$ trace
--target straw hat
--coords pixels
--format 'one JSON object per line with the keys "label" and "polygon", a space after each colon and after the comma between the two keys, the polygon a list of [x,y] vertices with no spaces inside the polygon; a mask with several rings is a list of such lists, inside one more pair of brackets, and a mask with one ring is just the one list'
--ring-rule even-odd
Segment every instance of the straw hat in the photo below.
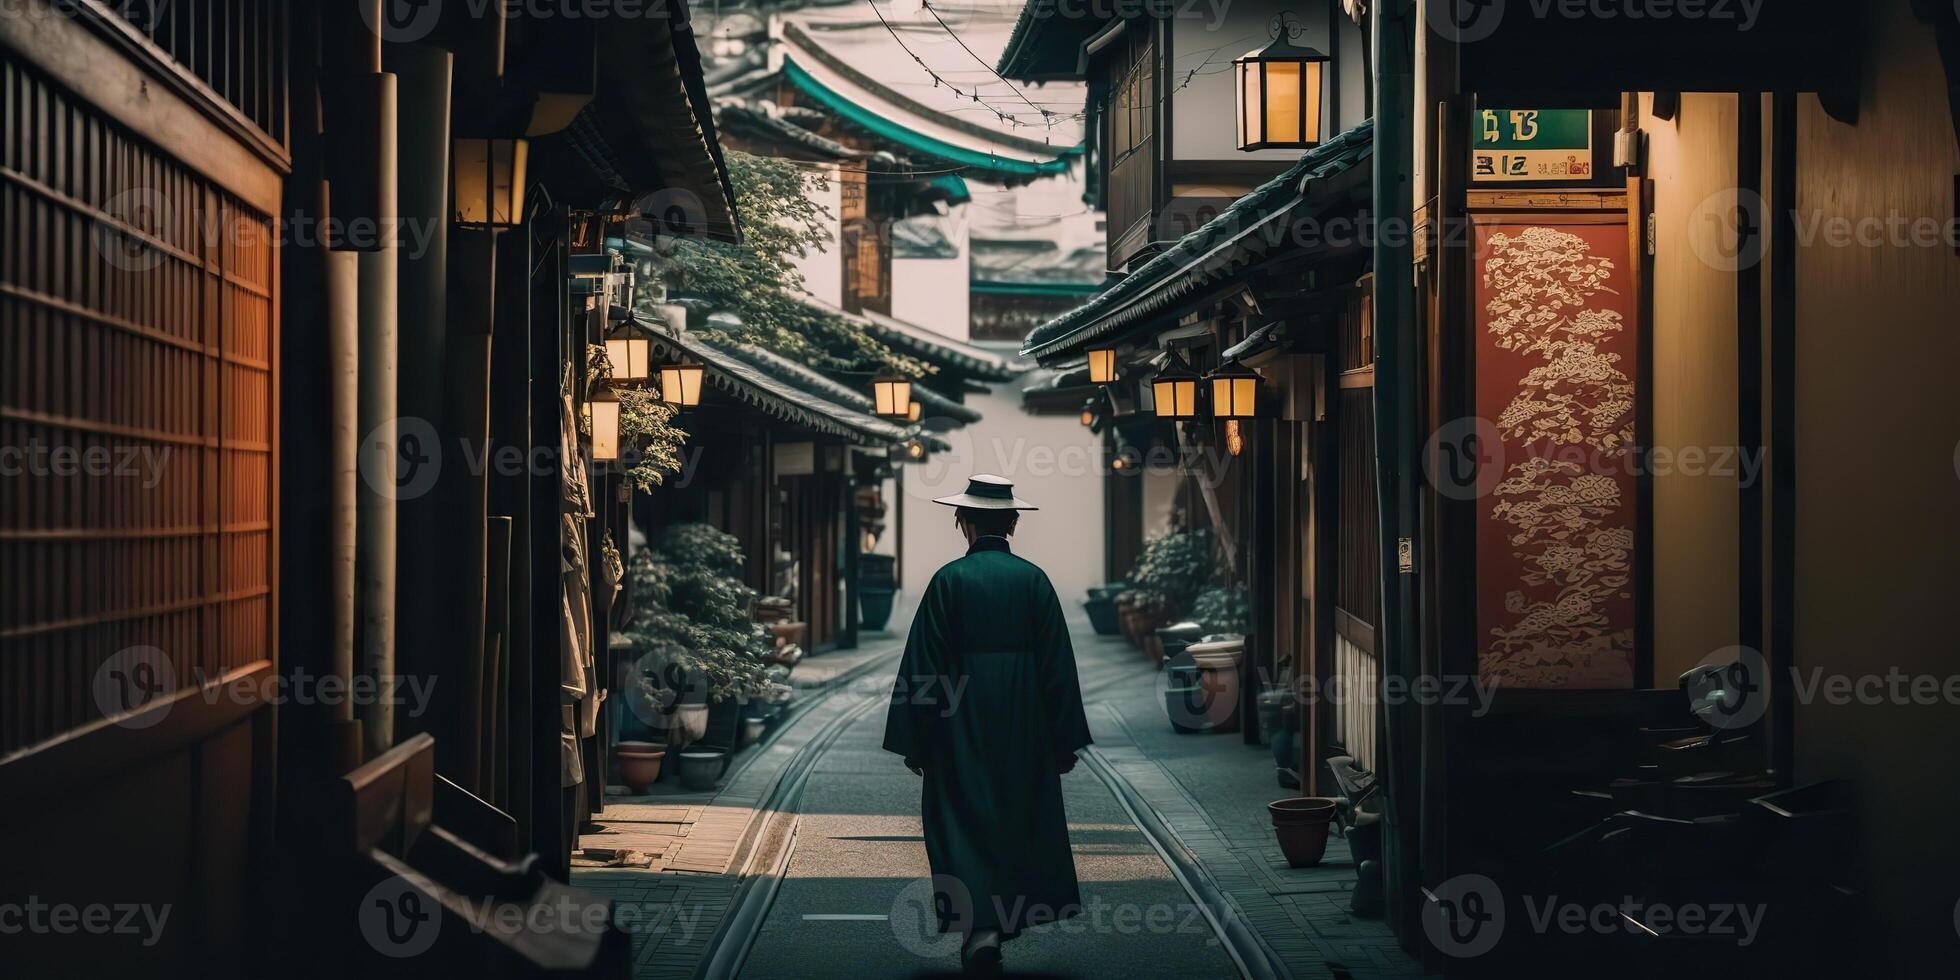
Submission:
{"label": "straw hat", "polygon": [[1037,510],[1037,507],[1015,496],[1012,482],[1004,478],[988,474],[978,474],[971,476],[965,493],[934,499],[935,503],[949,506],[989,510]]}

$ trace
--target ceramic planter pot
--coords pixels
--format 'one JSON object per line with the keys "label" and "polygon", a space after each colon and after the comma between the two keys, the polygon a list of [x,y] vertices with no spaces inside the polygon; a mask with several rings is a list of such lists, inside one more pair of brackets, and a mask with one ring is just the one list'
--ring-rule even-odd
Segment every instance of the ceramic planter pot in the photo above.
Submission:
{"label": "ceramic planter pot", "polygon": [[887,627],[893,608],[895,589],[888,585],[864,583],[859,587],[859,600],[862,628],[871,631],[882,631]]}
{"label": "ceramic planter pot", "polygon": [[682,782],[687,789],[695,791],[706,791],[714,788],[726,767],[727,755],[722,749],[694,749],[683,751],[680,758]]}
{"label": "ceramic planter pot", "polygon": [[674,724],[681,741],[690,743],[701,739],[706,733],[710,708],[706,704],[692,705],[683,704],[674,709]]}
{"label": "ceramic planter pot", "polygon": [[651,784],[658,780],[665,755],[665,747],[656,743],[626,741],[615,746],[615,764],[622,781],[636,795],[645,794]]}
{"label": "ceramic planter pot", "polygon": [[745,717],[741,723],[741,738],[744,745],[752,745],[760,741],[766,732],[768,723],[766,718],[758,717]]}
{"label": "ceramic planter pot", "polygon": [[1084,603],[1084,607],[1093,629],[1099,635],[1115,635],[1121,630],[1118,618],[1118,611],[1113,601],[1105,597],[1094,597]]}
{"label": "ceramic planter pot", "polygon": [[1337,801],[1331,798],[1300,797],[1269,802],[1269,813],[1278,841],[1290,867],[1297,868],[1311,867],[1320,863],[1325,853],[1330,823],[1336,812]]}

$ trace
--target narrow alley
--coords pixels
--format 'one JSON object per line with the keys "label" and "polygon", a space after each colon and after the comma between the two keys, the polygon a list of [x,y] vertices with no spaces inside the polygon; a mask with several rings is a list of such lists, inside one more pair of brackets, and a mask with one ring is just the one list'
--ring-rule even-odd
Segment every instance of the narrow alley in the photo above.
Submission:
{"label": "narrow alley", "polygon": [[[1005,947],[1009,975],[1043,977],[1395,977],[1424,975],[1380,921],[1349,912],[1355,873],[1345,840],[1332,839],[1320,867],[1289,870],[1267,818],[1266,803],[1292,794],[1278,785],[1270,749],[1245,745],[1236,733],[1177,734],[1166,720],[1161,672],[1118,637],[1098,636],[1078,614],[1069,623],[1096,745],[1064,783],[1072,849],[1084,895],[1079,917],[1031,930]],[[931,916],[930,878],[919,821],[919,780],[879,746],[898,650],[911,611],[902,609],[889,636],[867,636],[863,650],[812,658],[804,697],[822,701],[775,737],[794,746],[730,775],[729,790],[697,805],[769,821],[745,802],[763,768],[794,789],[777,796],[789,822],[764,834],[728,874],[574,869],[574,881],[634,907],[636,977],[661,978],[738,968],[743,977],[847,978],[958,975],[958,937],[938,934]]]}

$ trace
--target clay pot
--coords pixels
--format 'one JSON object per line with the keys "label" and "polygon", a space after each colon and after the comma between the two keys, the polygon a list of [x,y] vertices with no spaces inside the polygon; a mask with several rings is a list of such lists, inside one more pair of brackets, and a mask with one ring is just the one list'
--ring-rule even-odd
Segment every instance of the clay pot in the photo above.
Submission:
{"label": "clay pot", "polygon": [[658,780],[665,753],[665,747],[655,743],[624,741],[616,745],[614,754],[617,770],[623,783],[637,795],[644,795],[651,784]]}
{"label": "clay pot", "polygon": [[1324,857],[1330,822],[1336,813],[1337,801],[1331,798],[1301,797],[1269,802],[1269,812],[1280,846],[1291,868],[1302,868],[1318,865]]}
{"label": "clay pot", "polygon": [[1123,606],[1117,616],[1117,623],[1123,627],[1123,638],[1133,647],[1141,647],[1143,643],[1143,635],[1139,623],[1143,623],[1143,611],[1135,606]]}

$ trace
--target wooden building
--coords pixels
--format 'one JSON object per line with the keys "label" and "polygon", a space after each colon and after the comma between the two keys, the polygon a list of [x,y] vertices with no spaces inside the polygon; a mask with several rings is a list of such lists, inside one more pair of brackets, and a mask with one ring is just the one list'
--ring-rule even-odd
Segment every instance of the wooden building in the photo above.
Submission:
{"label": "wooden building", "polygon": [[[586,215],[630,215],[648,194],[689,195],[689,222],[668,233],[732,237],[737,226],[684,2],[616,25],[433,5],[406,23],[384,18],[380,0],[326,4],[33,2],[0,18],[5,123],[0,152],[0,287],[7,372],[0,394],[5,443],[51,451],[7,486],[0,564],[11,590],[0,638],[0,791],[9,799],[0,866],[6,901],[150,903],[175,911],[158,937],[42,935],[8,946],[14,970],[197,976],[387,975],[399,972],[614,973],[625,967],[624,937],[611,928],[541,944],[486,921],[504,905],[604,905],[561,884],[583,780],[561,744],[561,691],[571,669],[562,638],[569,489],[582,482],[584,449],[563,425],[592,328],[569,267],[576,227]],[[364,912],[364,895],[434,925],[414,958]],[[512,468],[489,465],[493,445],[532,462]]]}

